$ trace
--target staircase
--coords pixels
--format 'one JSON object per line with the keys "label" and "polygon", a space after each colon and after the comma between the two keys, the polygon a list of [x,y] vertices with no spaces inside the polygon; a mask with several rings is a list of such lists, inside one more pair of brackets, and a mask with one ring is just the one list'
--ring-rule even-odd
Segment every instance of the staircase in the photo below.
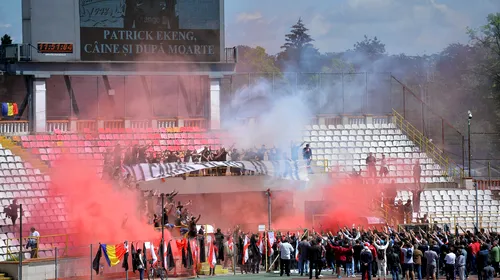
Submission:
{"label": "staircase", "polygon": [[12,277],[8,277],[6,273],[0,273],[0,280],[12,280]]}
{"label": "staircase", "polygon": [[22,148],[14,141],[4,136],[0,136],[0,144],[5,148],[11,150],[14,155],[21,157],[22,160],[31,164],[33,168],[38,169],[43,173],[48,173],[49,169],[49,166],[45,163],[38,157],[32,154],[28,151]]}
{"label": "staircase", "polygon": [[463,169],[458,167],[458,165],[446,156],[443,151],[436,147],[432,141],[431,141],[409,122],[400,114],[395,110],[393,108],[394,123],[413,143],[419,147],[421,152],[425,152],[427,156],[433,160],[437,164],[441,166],[443,176],[458,179],[462,177],[463,173]]}

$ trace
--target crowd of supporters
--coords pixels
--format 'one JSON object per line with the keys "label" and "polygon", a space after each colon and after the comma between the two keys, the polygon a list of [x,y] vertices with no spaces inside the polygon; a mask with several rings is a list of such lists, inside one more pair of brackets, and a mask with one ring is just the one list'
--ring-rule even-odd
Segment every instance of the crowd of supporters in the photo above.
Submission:
{"label": "crowd of supporters", "polygon": [[[386,226],[378,230],[374,228],[343,228],[338,230],[336,234],[305,231],[301,233],[276,233],[276,241],[272,243],[271,250],[266,251],[267,246],[262,246],[264,238],[259,234],[245,233],[239,230],[232,234],[224,235],[219,231],[215,241],[225,254],[218,254],[218,262],[226,267],[233,260],[232,255],[236,254],[234,259],[241,273],[257,273],[267,265],[273,270],[279,270],[281,275],[290,275],[294,269],[301,275],[307,274],[311,279],[314,271],[317,278],[321,275],[321,270],[330,269],[339,279],[343,276],[352,277],[361,274],[362,279],[370,279],[374,277],[378,279],[435,279],[440,276],[445,276],[447,280],[466,279],[470,275],[477,275],[478,279],[485,280],[500,276],[499,265],[500,259],[499,234],[483,229],[478,232],[463,231],[458,225],[453,234],[448,226],[441,228],[435,225],[422,224],[412,230],[403,228],[399,230]],[[231,250],[233,237],[236,237],[236,251]]]}

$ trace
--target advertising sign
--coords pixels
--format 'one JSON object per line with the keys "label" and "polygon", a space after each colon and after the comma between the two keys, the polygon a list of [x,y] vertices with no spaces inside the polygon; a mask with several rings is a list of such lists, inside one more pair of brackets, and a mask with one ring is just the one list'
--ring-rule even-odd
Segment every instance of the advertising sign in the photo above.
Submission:
{"label": "advertising sign", "polygon": [[220,60],[221,22],[221,0],[79,0],[81,61],[183,61],[214,62]]}

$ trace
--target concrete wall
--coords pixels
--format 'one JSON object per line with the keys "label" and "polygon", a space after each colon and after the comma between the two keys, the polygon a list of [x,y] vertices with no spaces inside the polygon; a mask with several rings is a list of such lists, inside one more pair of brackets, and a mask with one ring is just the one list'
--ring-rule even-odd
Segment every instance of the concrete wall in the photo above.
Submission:
{"label": "concrete wall", "polygon": [[56,62],[75,61],[80,59],[80,30],[79,5],[79,0],[22,0],[23,9],[23,43],[31,44],[36,48],[38,43],[46,42],[51,43],[73,43],[74,50],[72,54],[67,54],[59,56],[40,54],[33,48],[32,55],[33,61],[52,62]]}
{"label": "concrete wall", "polygon": [[263,192],[269,189],[273,191],[280,190],[306,190],[314,186],[326,185],[329,181],[327,174],[319,174],[315,175],[310,175],[310,182],[285,180],[267,176],[225,176],[203,177],[188,177],[185,181],[181,178],[169,178],[164,181],[158,180],[140,183],[142,189],[149,190],[159,190],[164,193],[171,192],[173,189],[179,191],[179,194],[224,193],[249,192]]}

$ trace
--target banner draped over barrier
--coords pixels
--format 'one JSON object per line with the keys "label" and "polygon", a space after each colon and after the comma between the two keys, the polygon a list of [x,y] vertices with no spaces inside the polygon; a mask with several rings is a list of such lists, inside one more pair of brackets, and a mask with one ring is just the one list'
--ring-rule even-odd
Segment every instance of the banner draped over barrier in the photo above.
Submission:
{"label": "banner draped over barrier", "polygon": [[305,161],[296,161],[282,160],[280,161],[236,161],[183,163],[171,163],[149,164],[145,163],[132,166],[124,166],[124,170],[125,174],[131,174],[138,181],[149,181],[162,178],[178,176],[183,174],[212,168],[225,167],[240,168],[241,170],[252,171],[258,174],[267,175],[289,180],[293,180],[308,181],[308,174]]}

